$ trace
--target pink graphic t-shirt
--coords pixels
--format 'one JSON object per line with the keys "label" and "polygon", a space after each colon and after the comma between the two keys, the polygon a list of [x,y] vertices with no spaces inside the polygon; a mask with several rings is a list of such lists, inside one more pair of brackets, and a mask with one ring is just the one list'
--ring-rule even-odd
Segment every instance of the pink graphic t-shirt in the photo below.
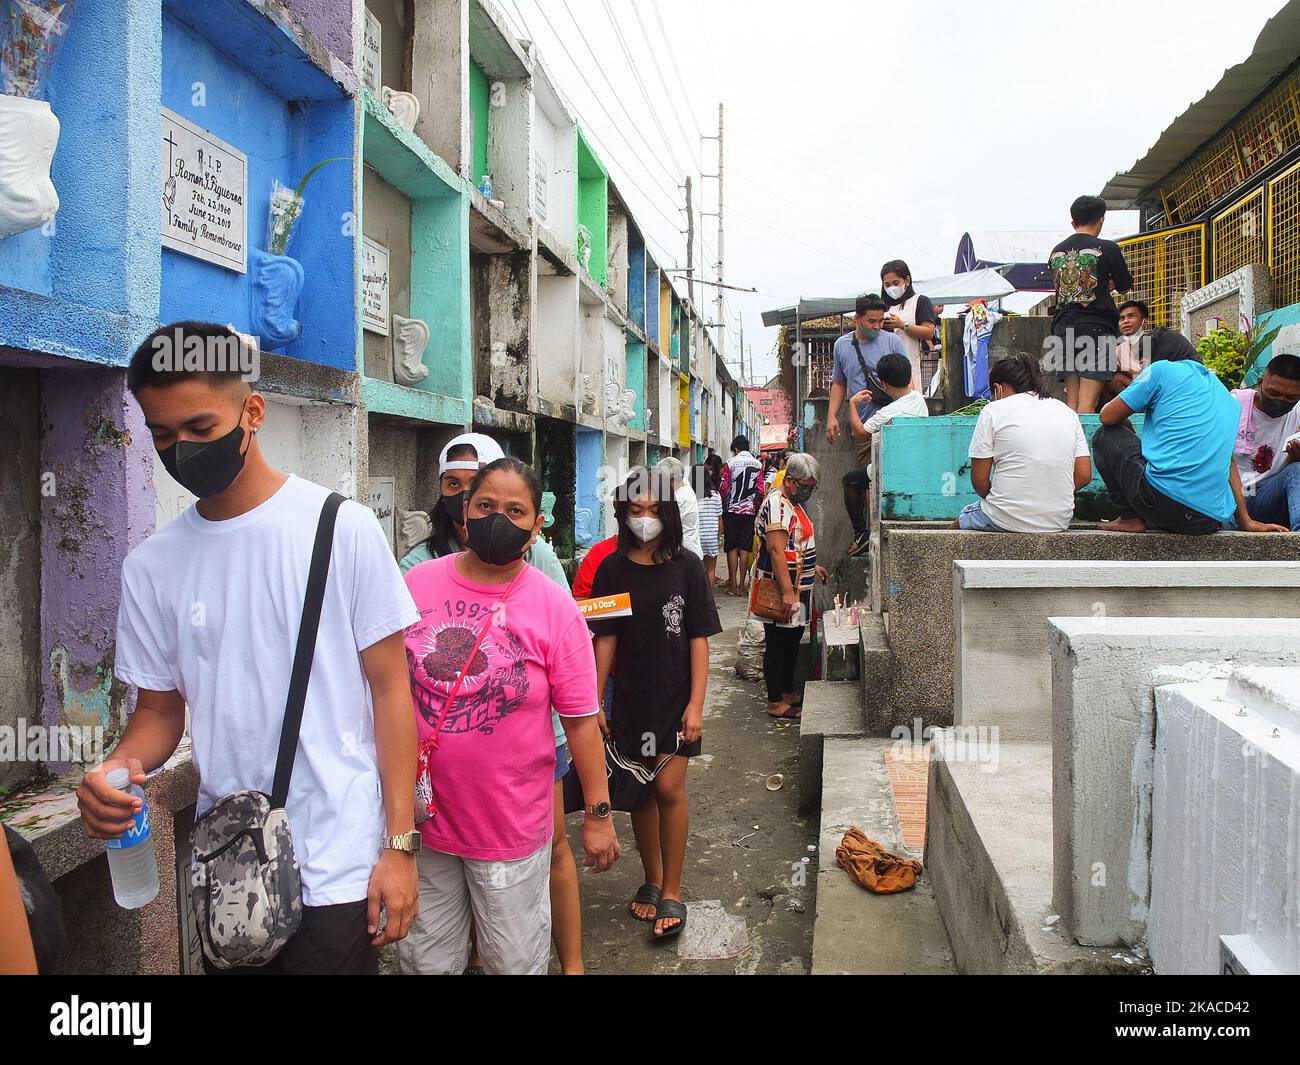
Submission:
{"label": "pink graphic t-shirt", "polygon": [[494,618],[491,610],[507,587],[472,584],[455,569],[456,554],[416,565],[404,576],[421,618],[405,630],[405,641],[421,744],[432,735],[447,697],[486,623],[487,631],[444,722],[429,763],[435,816],[420,826],[424,847],[465,858],[499,861],[516,860],[535,853],[551,841],[553,825],[553,784],[556,748],[550,713],[552,706],[561,717],[593,716],[597,711],[595,663],[589,631],[573,598],[539,571],[526,566]]}

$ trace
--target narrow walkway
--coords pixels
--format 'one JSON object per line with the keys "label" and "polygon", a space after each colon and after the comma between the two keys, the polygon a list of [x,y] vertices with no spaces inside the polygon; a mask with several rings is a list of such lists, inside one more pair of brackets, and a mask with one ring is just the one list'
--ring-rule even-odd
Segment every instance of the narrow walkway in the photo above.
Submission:
{"label": "narrow walkway", "polygon": [[[721,596],[718,602],[724,632],[711,641],[711,663],[701,757],[693,759],[688,778],[691,825],[684,877],[685,897],[700,930],[730,926],[732,936],[740,932],[735,919],[742,921],[748,947],[739,956],[711,961],[679,958],[679,950],[690,953],[689,929],[676,943],[651,943],[651,926],[634,920],[625,907],[643,879],[627,814],[615,815],[623,854],[615,868],[604,874],[581,873],[585,954],[589,973],[804,974],[810,972],[816,872],[821,855],[807,849],[817,843],[817,823],[797,816],[797,725],[774,722],[765,715],[765,696],[760,684],[741,680],[734,672],[737,637],[745,615],[744,600]],[[581,820],[570,817],[570,841],[580,856]],[[764,782],[773,772],[785,775],[782,790],[769,793]],[[695,910],[694,903],[719,902],[721,911]]]}

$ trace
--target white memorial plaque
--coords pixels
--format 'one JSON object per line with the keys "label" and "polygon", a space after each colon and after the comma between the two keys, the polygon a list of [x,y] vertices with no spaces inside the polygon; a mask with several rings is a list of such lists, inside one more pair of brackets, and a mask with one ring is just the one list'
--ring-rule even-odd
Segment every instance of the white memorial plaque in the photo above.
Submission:
{"label": "white memorial plaque", "polygon": [[379,97],[381,90],[382,32],[381,24],[374,14],[367,9],[363,37],[363,46],[361,52],[361,67],[360,72],[363,87],[376,97]]}
{"label": "white memorial plaque", "polygon": [[394,517],[395,479],[391,477],[370,478],[370,497],[369,504],[379,520],[391,549],[395,549],[395,522]]}
{"label": "white memorial plaque", "polygon": [[247,272],[247,162],[245,154],[169,110],[161,108],[162,161],[162,217],[161,240],[162,246],[240,273]]}
{"label": "white memorial plaque", "polygon": [[389,291],[389,252],[386,247],[363,236],[362,265],[363,325],[364,329],[387,337],[390,332]]}

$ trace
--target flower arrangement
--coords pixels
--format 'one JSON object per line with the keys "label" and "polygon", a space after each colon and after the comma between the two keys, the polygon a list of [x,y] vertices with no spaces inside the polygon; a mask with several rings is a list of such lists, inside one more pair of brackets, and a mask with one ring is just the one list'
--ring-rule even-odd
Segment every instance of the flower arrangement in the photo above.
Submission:
{"label": "flower arrangement", "polygon": [[0,53],[0,77],[5,95],[36,99],[43,95],[47,76],[55,55],[67,31],[75,9],[75,0],[10,0],[6,33]]}
{"label": "flower arrangement", "polygon": [[295,189],[290,189],[275,179],[269,204],[268,223],[268,251],[275,255],[285,255],[297,222],[302,213],[306,186],[315,173],[328,163],[342,160],[349,157],[331,157],[318,163],[309,170]]}

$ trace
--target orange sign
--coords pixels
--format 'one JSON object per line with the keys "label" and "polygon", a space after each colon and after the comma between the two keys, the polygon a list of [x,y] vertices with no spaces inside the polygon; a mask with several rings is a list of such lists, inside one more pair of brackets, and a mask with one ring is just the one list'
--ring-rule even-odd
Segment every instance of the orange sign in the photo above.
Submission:
{"label": "orange sign", "polygon": [[632,616],[630,593],[620,593],[615,595],[588,599],[578,601],[578,605],[585,619],[592,620],[603,620],[612,618]]}

